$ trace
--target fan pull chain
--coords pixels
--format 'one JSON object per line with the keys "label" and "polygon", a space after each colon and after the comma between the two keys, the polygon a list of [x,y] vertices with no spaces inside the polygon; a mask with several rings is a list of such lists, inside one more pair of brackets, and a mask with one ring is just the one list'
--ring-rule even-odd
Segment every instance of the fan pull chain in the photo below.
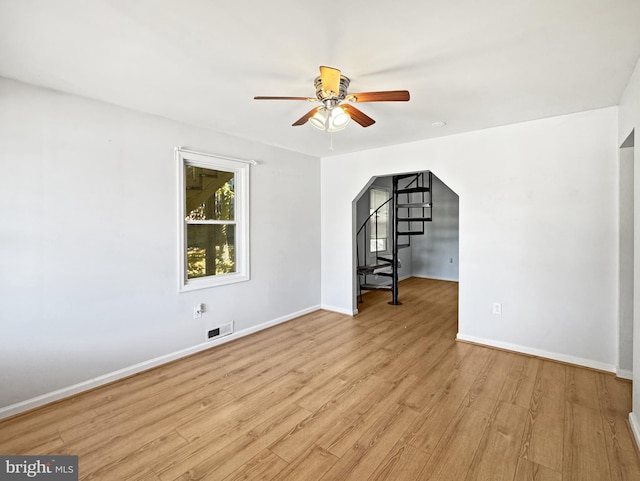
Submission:
{"label": "fan pull chain", "polygon": [[334,150],[333,145],[333,132],[330,132],[330,143],[329,150],[332,151]]}

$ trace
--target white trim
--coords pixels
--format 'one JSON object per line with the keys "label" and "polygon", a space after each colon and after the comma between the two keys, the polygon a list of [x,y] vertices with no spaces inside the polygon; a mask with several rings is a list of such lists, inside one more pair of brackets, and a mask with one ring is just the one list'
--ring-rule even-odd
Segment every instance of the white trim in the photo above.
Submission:
{"label": "white trim", "polygon": [[323,303],[320,307],[321,309],[351,316],[355,315],[358,311],[357,310],[353,310],[337,307],[324,304]]}
{"label": "white trim", "polygon": [[423,279],[429,279],[445,281],[450,282],[459,282],[459,278],[449,278],[441,276],[436,277],[434,276],[426,276],[413,274],[413,277],[415,277]]}
{"label": "white trim", "polygon": [[191,225],[237,225],[236,221],[219,220],[215,220],[211,219],[213,220],[190,220],[189,223]]}
{"label": "white trim", "polygon": [[621,379],[629,380],[633,380],[633,372],[630,370],[626,369],[622,369],[618,367],[616,369],[616,376]]}
{"label": "white trim", "polygon": [[486,346],[493,347],[552,360],[613,373],[616,372],[615,366],[597,361],[568,355],[541,350],[534,348],[498,341],[470,336],[458,333],[456,339]]}
{"label": "white trim", "polygon": [[227,336],[217,339],[208,341],[177,351],[129,366],[103,375],[20,402],[0,408],[0,419],[15,415],[76,394],[113,382],[150,369],[217,346],[254,333],[316,311],[321,310],[320,306],[316,305],[249,328],[244,329]]}
{"label": "white trim", "polygon": [[200,156],[212,157],[214,158],[232,161],[235,162],[241,162],[256,165],[259,163],[252,159],[247,160],[217,155],[200,152],[186,149],[182,147],[175,147],[175,151],[190,154],[194,154]]}
{"label": "white trim", "polygon": [[628,417],[629,421],[635,440],[637,449],[640,450],[640,421],[639,423],[637,417],[634,412],[630,412]]}

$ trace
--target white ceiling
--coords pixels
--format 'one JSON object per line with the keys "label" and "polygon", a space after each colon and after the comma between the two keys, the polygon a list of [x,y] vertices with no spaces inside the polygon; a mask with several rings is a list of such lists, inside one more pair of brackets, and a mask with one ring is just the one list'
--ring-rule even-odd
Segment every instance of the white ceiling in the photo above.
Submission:
{"label": "white ceiling", "polygon": [[[622,93],[640,53],[640,0],[460,0],[438,2],[431,0],[364,0],[340,1],[270,0],[0,0],[0,76],[101,100],[320,157],[619,104]],[[344,131],[333,134],[334,151],[329,150],[330,135],[308,125],[291,128],[291,124],[315,105],[301,101],[253,101],[255,95],[315,96],[313,81],[321,64],[336,67],[352,80],[349,92],[406,89],[411,92],[411,102],[365,103],[357,106],[378,123],[365,129],[353,122]],[[448,125],[437,129],[431,124],[441,119]]]}

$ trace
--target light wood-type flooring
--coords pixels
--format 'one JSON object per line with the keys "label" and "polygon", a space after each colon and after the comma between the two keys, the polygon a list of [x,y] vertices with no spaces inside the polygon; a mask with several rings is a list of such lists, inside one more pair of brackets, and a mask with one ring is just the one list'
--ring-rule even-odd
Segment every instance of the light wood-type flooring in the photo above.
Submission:
{"label": "light wood-type flooring", "polygon": [[322,310],[112,384],[0,422],[0,454],[78,454],[80,479],[117,481],[230,480],[359,481],[447,480],[456,481],[595,481],[640,480],[640,462],[627,420],[631,404],[631,385],[605,373],[455,341],[457,326],[457,283],[412,278],[400,284],[401,307],[388,305],[389,292],[366,292],[360,313],[355,318]]}

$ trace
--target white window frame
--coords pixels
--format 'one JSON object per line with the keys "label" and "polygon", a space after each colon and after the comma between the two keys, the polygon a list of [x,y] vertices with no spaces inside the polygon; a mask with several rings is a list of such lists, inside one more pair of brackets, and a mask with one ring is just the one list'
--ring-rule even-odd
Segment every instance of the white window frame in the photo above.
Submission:
{"label": "white window frame", "polygon": [[[373,254],[377,252],[378,254],[385,253],[389,253],[389,242],[391,226],[390,221],[390,215],[391,211],[389,202],[387,205],[387,235],[384,237],[373,237],[375,220],[372,217],[369,242],[369,254]],[[369,196],[369,211],[371,215],[375,209],[374,210],[371,200],[372,191],[376,191],[385,192],[387,201],[392,196],[389,188],[374,185],[370,187],[368,194]],[[371,248],[371,241],[385,239],[385,249],[377,250]]]}
{"label": "white window frame", "polygon": [[[249,193],[250,165],[256,162],[213,155],[176,148],[175,150],[178,170],[178,248],[179,292],[183,292],[231,284],[250,280],[249,211]],[[185,212],[186,208],[186,184],[185,173],[187,165],[215,170],[225,171],[234,173],[235,252],[235,272],[226,274],[220,274],[188,279],[187,256],[187,224],[216,224],[220,221],[187,221]]]}

